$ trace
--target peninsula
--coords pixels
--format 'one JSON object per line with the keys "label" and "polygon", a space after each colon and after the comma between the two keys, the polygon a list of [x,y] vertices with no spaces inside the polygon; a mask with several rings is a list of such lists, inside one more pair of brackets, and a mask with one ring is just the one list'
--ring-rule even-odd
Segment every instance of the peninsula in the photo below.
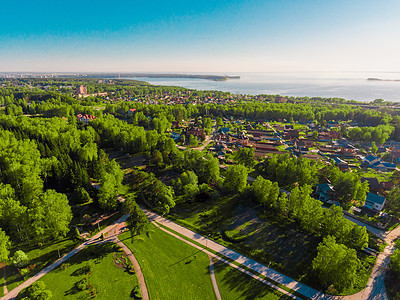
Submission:
{"label": "peninsula", "polygon": [[369,78],[366,80],[371,81],[400,81],[400,79],[387,79],[373,78]]}
{"label": "peninsula", "polygon": [[92,78],[182,78],[203,79],[215,81],[224,81],[232,79],[240,79],[240,76],[236,75],[235,76],[221,75],[204,75],[184,74],[170,73],[172,74],[164,73],[92,73],[87,75],[87,77]]}

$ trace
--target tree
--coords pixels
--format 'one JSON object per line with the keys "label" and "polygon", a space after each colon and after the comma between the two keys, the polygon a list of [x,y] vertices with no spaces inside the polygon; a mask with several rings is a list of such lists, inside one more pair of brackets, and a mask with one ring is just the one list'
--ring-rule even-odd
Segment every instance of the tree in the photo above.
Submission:
{"label": "tree", "polygon": [[149,222],[148,218],[145,214],[140,208],[136,202],[133,194],[130,194],[130,195],[126,197],[126,201],[124,203],[124,207],[126,212],[130,214],[130,215],[127,221],[128,221],[128,227],[133,235],[136,235],[141,233],[147,226]]}
{"label": "tree", "polygon": [[390,257],[391,261],[390,262],[390,266],[391,270],[397,273],[400,273],[400,249],[396,249]]}
{"label": "tree", "polygon": [[377,147],[375,142],[373,141],[371,144],[371,149],[372,153],[376,154],[378,150],[378,147]]}
{"label": "tree", "polygon": [[192,146],[196,146],[198,145],[198,141],[197,137],[196,137],[192,135],[190,135],[189,138],[189,144]]}
{"label": "tree", "polygon": [[29,261],[28,256],[21,250],[19,250],[15,252],[12,258],[12,263],[16,266],[20,268],[23,267],[28,264]]}
{"label": "tree", "polygon": [[265,207],[263,208],[271,208],[276,202],[278,198],[279,194],[279,188],[277,183],[272,183],[272,182],[268,180],[263,178],[262,176],[258,176],[257,178],[252,185],[251,189],[257,201]]}
{"label": "tree", "polygon": [[288,200],[287,195],[284,191],[283,193],[281,193],[278,199],[277,204],[277,208],[280,213],[285,216],[286,214],[287,216],[287,208]]}
{"label": "tree", "polygon": [[21,291],[17,298],[17,299],[28,300],[46,300],[51,298],[53,293],[49,290],[45,290],[46,286],[44,282],[42,281],[37,281],[33,283],[33,284]]}
{"label": "tree", "polygon": [[78,204],[82,204],[90,201],[91,200],[90,196],[84,187],[80,187],[76,189],[75,189],[71,197],[72,202]]}
{"label": "tree", "polygon": [[223,186],[227,192],[241,192],[246,187],[247,183],[248,172],[246,167],[242,165],[238,165],[230,166],[227,170],[225,176],[224,183],[223,181]]}
{"label": "tree", "polygon": [[348,245],[356,249],[361,250],[362,250],[366,247],[368,247],[369,240],[369,236],[367,231],[365,227],[357,225],[355,225],[354,227],[353,225],[352,234],[351,245]]}
{"label": "tree", "polygon": [[9,256],[9,249],[10,245],[9,238],[1,228],[0,229],[0,262],[7,261]]}
{"label": "tree", "polygon": [[67,196],[64,194],[58,193],[53,190],[47,190],[42,196],[40,200],[41,205],[43,209],[43,222],[45,229],[45,233],[49,236],[55,237],[64,236],[69,232],[69,225],[73,217],[70,205],[69,207]]}
{"label": "tree", "polygon": [[337,291],[342,291],[353,286],[357,279],[357,271],[361,265],[360,261],[357,257],[356,250],[347,248],[347,247],[341,244],[337,244],[335,238],[331,236],[328,236],[320,243],[317,249],[318,253],[312,263],[313,270],[315,271],[321,283],[326,288],[332,285]]}
{"label": "tree", "polygon": [[117,193],[117,183],[115,178],[112,174],[108,173],[105,173],[101,181],[101,185],[99,195],[98,193],[98,198],[99,204],[102,209],[111,210],[115,209],[116,208],[118,204]]}
{"label": "tree", "polygon": [[249,168],[250,168],[254,165],[255,161],[255,152],[254,148],[241,148],[236,152],[235,156],[234,156],[237,162],[244,165]]}

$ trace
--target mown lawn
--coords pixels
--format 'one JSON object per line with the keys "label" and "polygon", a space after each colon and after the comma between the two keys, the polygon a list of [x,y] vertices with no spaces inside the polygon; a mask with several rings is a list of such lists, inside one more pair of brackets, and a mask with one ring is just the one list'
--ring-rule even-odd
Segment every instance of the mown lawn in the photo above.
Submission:
{"label": "mown lawn", "polygon": [[246,300],[261,299],[265,300],[286,299],[291,299],[291,298],[261,282],[237,270],[222,262],[218,262],[214,264],[215,274],[222,299],[227,300]]}
{"label": "mown lawn", "polygon": [[88,281],[94,288],[97,294],[96,299],[130,299],[131,292],[135,287],[139,287],[136,275],[116,266],[113,260],[114,254],[119,247],[111,243],[100,245],[92,245],[87,247],[71,258],[59,267],[46,275],[41,279],[46,285],[46,289],[50,289],[53,295],[52,299],[73,299],[82,298],[88,295],[89,290],[79,291],[74,284],[86,276],[78,271],[89,261],[93,261],[94,265],[92,270],[92,274],[88,276]]}
{"label": "mown lawn", "polygon": [[29,259],[29,263],[27,267],[30,270],[28,274],[25,279],[21,276],[16,268],[9,262],[7,266],[7,275],[6,282],[8,290],[10,291],[15,288],[27,279],[31,277],[37,273],[42,269],[55,261],[59,258],[58,251],[60,252],[60,256],[62,256],[70,251],[75,248],[78,243],[70,238],[61,239],[49,242],[41,247],[28,246],[24,246],[12,249],[11,254],[16,251],[20,250],[24,251],[27,255]]}
{"label": "mown lawn", "polygon": [[149,225],[149,231],[132,240],[129,231],[119,236],[120,240],[128,246],[135,255],[142,268],[148,290],[150,299],[174,300],[179,299],[199,299],[204,300],[216,298],[209,273],[209,260],[207,255],[203,252],[164,232],[153,225]]}

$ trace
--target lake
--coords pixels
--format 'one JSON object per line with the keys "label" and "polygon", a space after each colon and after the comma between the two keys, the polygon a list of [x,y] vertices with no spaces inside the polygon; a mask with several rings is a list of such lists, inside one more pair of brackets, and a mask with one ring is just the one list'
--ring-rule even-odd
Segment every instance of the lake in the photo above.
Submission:
{"label": "lake", "polygon": [[[276,72],[254,73],[226,73],[226,75],[240,75],[241,79],[234,79],[226,81],[214,81],[202,79],[180,78],[130,78],[133,79],[146,81],[154,85],[160,85],[179,86],[192,89],[203,90],[216,90],[229,92],[237,94],[248,94],[252,95],[265,94],[288,96],[301,96],[335,98],[343,98],[347,100],[368,101],[372,101],[379,98],[384,100],[397,102],[400,101],[400,81],[370,81],[366,78],[392,79],[393,80],[400,79],[400,72],[303,72],[294,72],[290,73]],[[220,75],[225,75],[225,73],[202,73],[201,74]],[[200,73],[189,73],[192,74],[200,74]]]}

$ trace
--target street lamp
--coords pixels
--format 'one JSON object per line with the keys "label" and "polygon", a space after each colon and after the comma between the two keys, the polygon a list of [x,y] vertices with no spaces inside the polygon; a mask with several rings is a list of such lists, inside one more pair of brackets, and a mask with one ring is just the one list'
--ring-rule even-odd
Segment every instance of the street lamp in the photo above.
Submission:
{"label": "street lamp", "polygon": [[206,237],[206,249],[207,247],[208,237],[212,234],[208,234]]}

